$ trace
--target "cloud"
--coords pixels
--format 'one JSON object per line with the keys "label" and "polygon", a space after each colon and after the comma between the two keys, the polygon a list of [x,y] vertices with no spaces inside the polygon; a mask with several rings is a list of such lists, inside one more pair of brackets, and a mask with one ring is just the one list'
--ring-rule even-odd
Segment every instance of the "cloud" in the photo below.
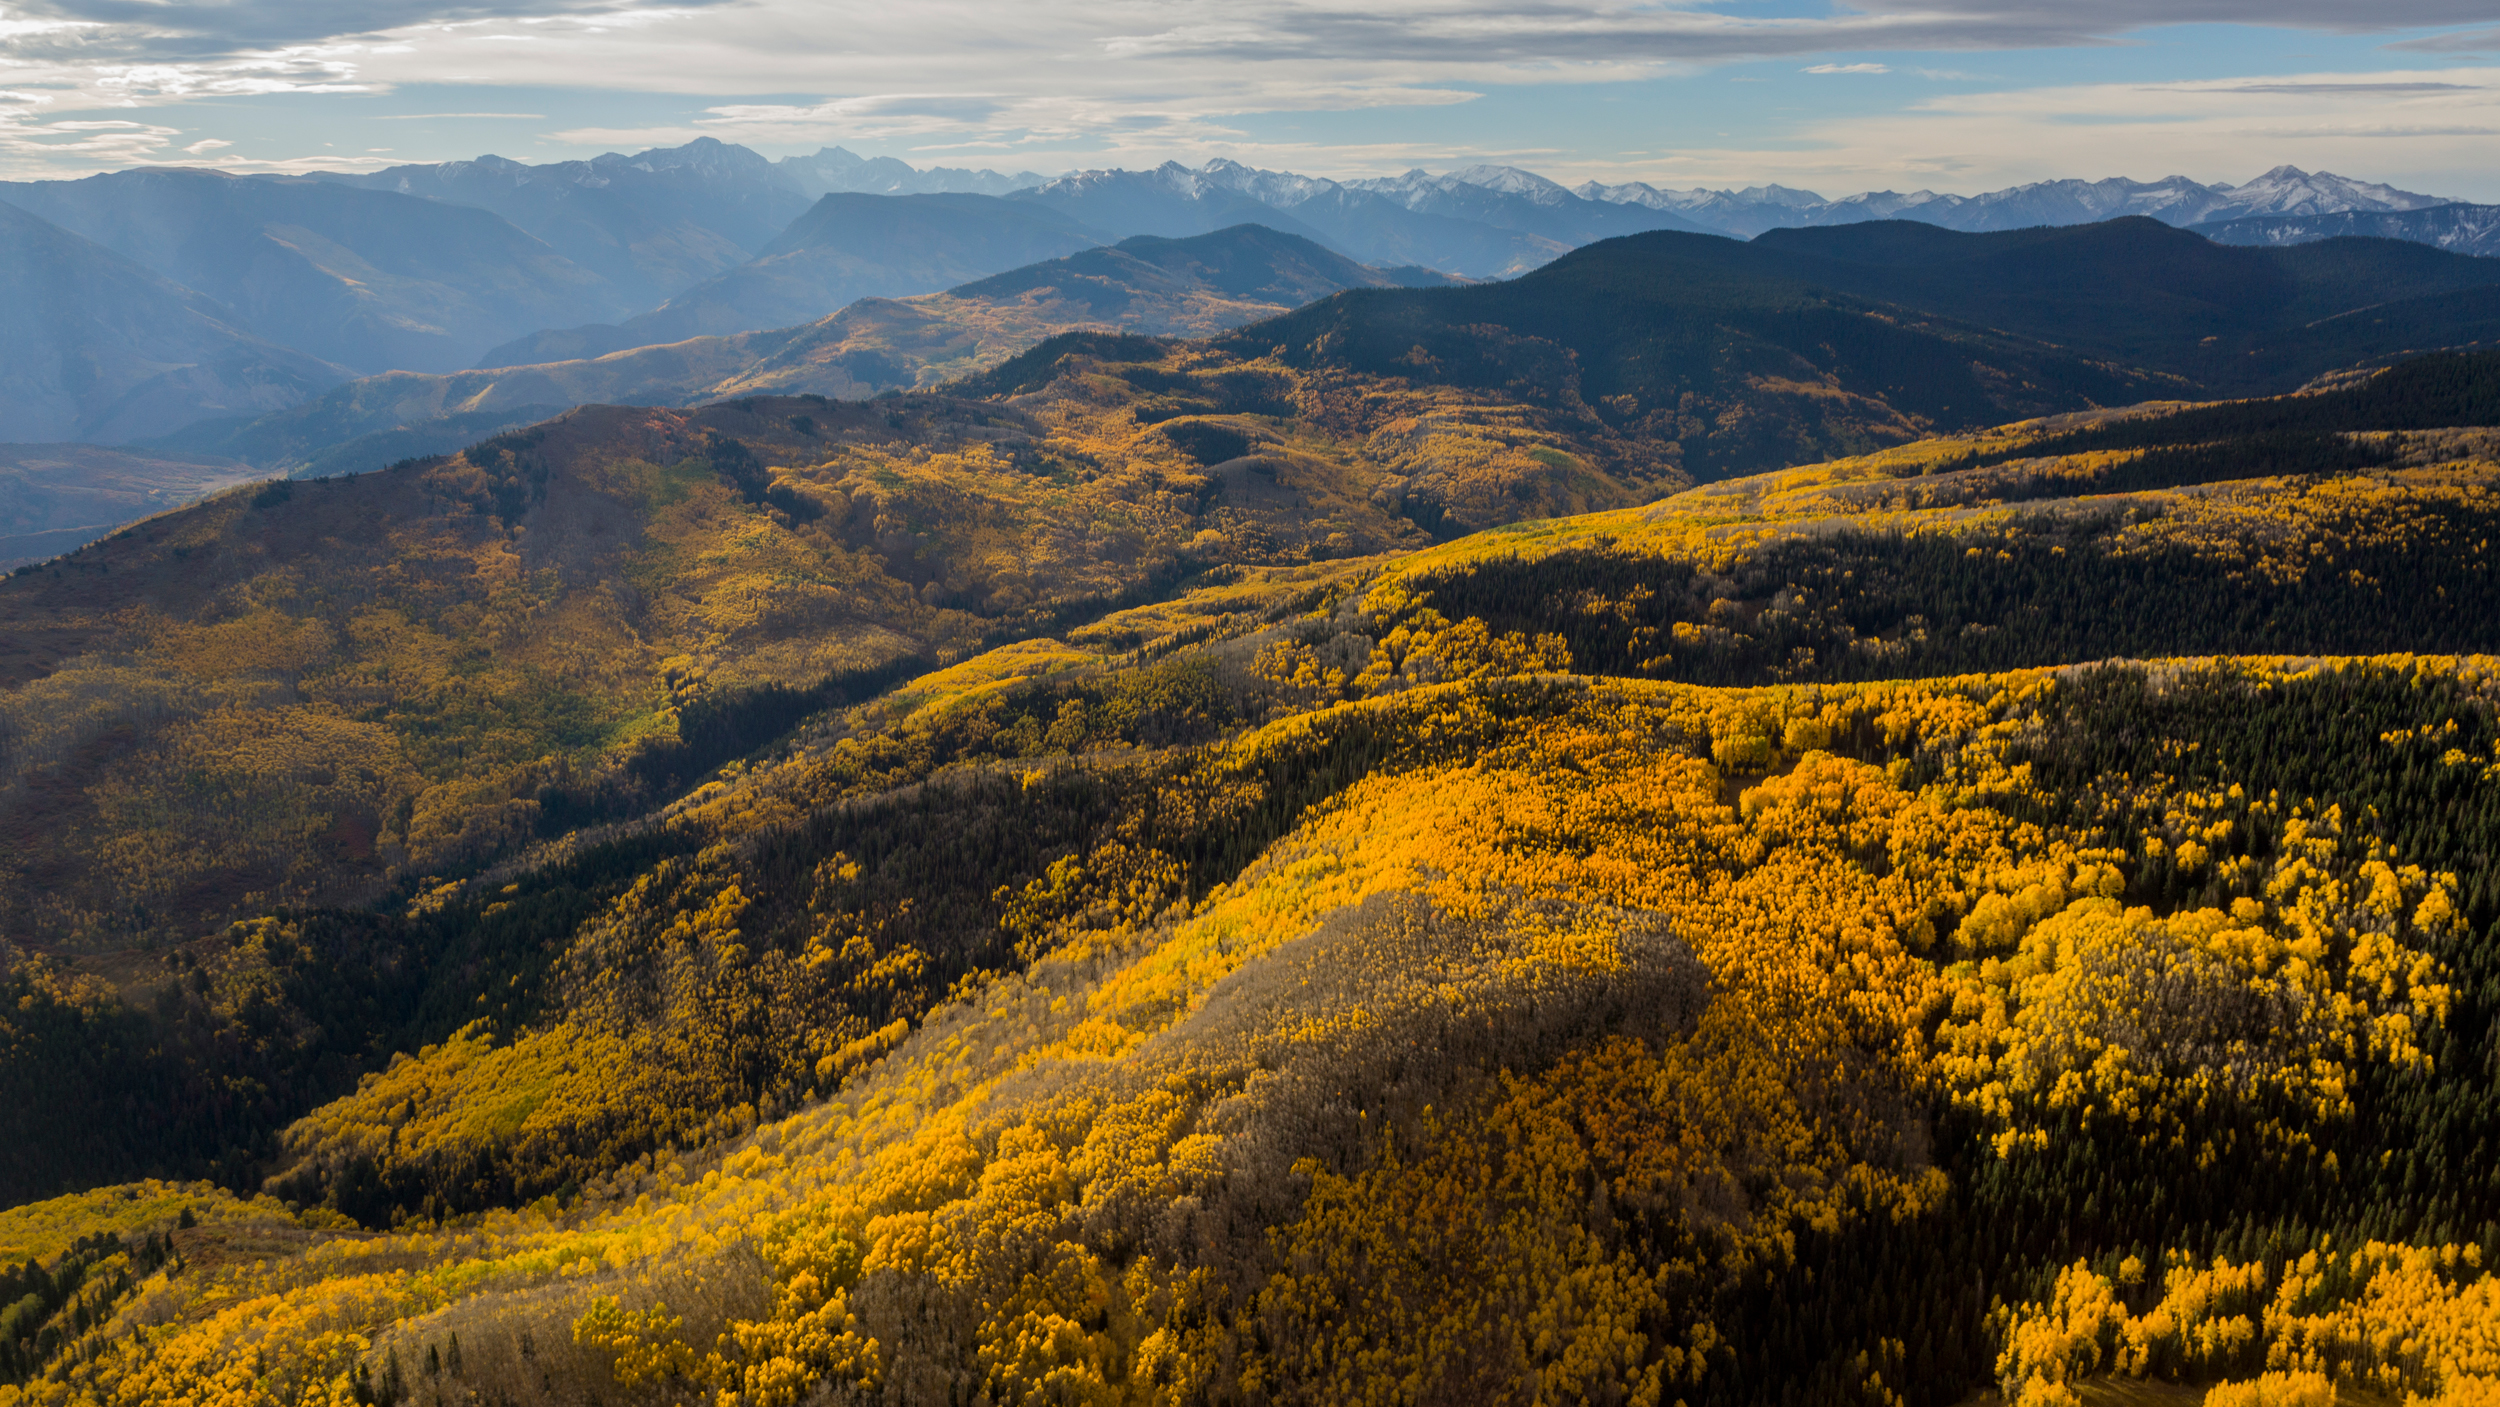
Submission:
{"label": "cloud", "polygon": [[232,143],[224,140],[216,139],[206,139],[189,144],[181,149],[187,153],[194,155],[201,155],[216,150],[231,147]]}
{"label": "cloud", "polygon": [[[1887,55],[2108,45],[2167,24],[2248,24],[2389,35],[2490,24],[2489,0],[2113,0],[1842,0],[1824,13],[1781,16],[1710,0],[922,0],[904,6],[816,0],[0,0],[0,74],[46,117],[275,94],[377,94],[457,84],[477,96],[411,100],[458,111],[388,114],[397,120],[546,122],[511,105],[562,114],[562,131],[521,130],[514,139],[632,147],[707,135],[768,146],[844,142],[873,149],[1010,151],[1028,163],[1139,164],[1220,154],[1341,173],[1513,155],[1437,143],[1424,123],[1411,143],[1296,145],[1268,115],[1468,104],[1508,86],[1637,82],[1745,60],[1828,74],[1899,72]],[[2161,89],[2161,113],[2146,112],[2143,86],[2109,85],[2128,99],[2067,112],[2076,89],[2038,89],[2017,119],[1932,109],[1869,113],[1839,128],[1764,131],[1731,179],[1830,177],[1826,152],[1901,180],[1976,181],[2011,166],[2036,177],[2053,152],[2077,152],[2077,169],[2101,169],[2139,149],[2167,161],[2171,135],[2191,134],[2190,152],[2247,153],[2257,138],[2206,136],[2232,130],[2409,131],[2424,149],[2464,138],[2431,135],[2487,125],[2474,90],[2413,86],[2439,76],[2355,73]],[[544,94],[551,87],[635,96],[634,117],[596,127]],[[2001,120],[2007,133],[2090,128],[2111,144],[2023,148],[1988,127]],[[1894,132],[1913,144],[1891,151],[1856,137],[1857,130]],[[79,162],[151,160],[129,137],[125,149]],[[1925,78],[1975,82],[1952,69],[1916,69]],[[1604,175],[1599,153],[1583,153],[1577,171]],[[2462,43],[2475,35],[2449,34],[2405,44]],[[2369,101],[2391,107],[2375,116],[2345,110]],[[2453,99],[2469,111],[2413,111]]]}
{"label": "cloud", "polygon": [[2456,54],[2500,52],[2500,28],[2484,29],[2422,37],[2393,43],[2385,46],[2392,50],[2439,54]]}
{"label": "cloud", "polygon": [[[1021,0],[933,0],[907,7],[825,6],[815,0],[683,0],[666,6],[606,0],[231,0],[218,4],[168,4],[161,0],[28,0],[0,17],[0,60],[188,71],[196,88],[221,67],[274,55],[337,54],[373,82],[464,81],[717,94],[895,90],[922,80],[1004,75],[1029,93],[1085,63],[1088,83],[1115,69],[1114,88],[1163,84],[1185,91],[1202,76],[1236,88],[1259,84],[1246,73],[1170,65],[1192,61],[1323,74],[1339,89],[1642,76],[1671,66],[1870,50],[1976,50],[2104,44],[2149,25],[2247,22],[2346,31],[2388,31],[2489,20],[2484,0],[2143,0],[1859,0],[1823,17],[1767,17],[1726,13],[1701,0],[1414,0]],[[537,47],[563,41],[567,62],[482,57],[479,50]]]}
{"label": "cloud", "polygon": [[2178,173],[2206,183],[2236,182],[2280,163],[2341,173],[2448,198],[2500,200],[2500,177],[2487,158],[2500,127],[2500,69],[2456,68],[2408,73],[2398,88],[2369,73],[2292,73],[2194,83],[2103,83],[1931,94],[1893,110],[1814,119],[1761,141],[1684,149],[1602,163],[1582,161],[1544,172],[1559,179],[1643,180],[1659,186],[1738,185],[1768,181],[1838,191],[1876,187],[1980,192],[2054,176],[2158,178]]}
{"label": "cloud", "polygon": [[2476,85],[2434,82],[2379,81],[2371,82],[2251,83],[2226,84],[2178,91],[2205,91],[2225,93],[2326,95],[2331,94],[2385,94],[2476,91]]}
{"label": "cloud", "polygon": [[401,121],[469,119],[530,120],[545,120],[545,114],[524,112],[430,112],[424,113],[379,114],[372,120],[394,120]]}

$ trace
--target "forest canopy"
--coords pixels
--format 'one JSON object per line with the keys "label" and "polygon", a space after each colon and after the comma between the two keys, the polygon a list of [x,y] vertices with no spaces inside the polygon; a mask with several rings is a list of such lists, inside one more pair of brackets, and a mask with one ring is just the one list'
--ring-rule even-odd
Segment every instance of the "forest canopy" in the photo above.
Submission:
{"label": "forest canopy", "polygon": [[2449,356],[2283,400],[2089,411],[1947,435],[1865,434],[1853,454],[1709,483],[1620,414],[1262,351],[1101,335],[1056,342],[947,392],[847,405],[756,399],[687,412],[589,412],[384,474],[219,499],[0,586],[19,649],[0,708],[12,835],[1,1081],[0,1178],[0,1403],[1583,1403],[1953,1407],[1985,1392],[2032,1407],[2202,1394],[2214,1406],[2490,1403],[2500,1386],[2500,591],[2489,548],[2500,506],[2500,358]]}

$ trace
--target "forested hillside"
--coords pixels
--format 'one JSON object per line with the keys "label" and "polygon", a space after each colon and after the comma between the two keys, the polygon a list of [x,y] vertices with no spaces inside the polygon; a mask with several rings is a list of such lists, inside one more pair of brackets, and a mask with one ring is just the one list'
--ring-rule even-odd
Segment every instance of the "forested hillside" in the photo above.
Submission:
{"label": "forested hillside", "polygon": [[1404,375],[1329,337],[1365,293],[1212,345],[1097,334],[1058,339],[939,393],[845,405],[764,397],[685,412],[594,410],[370,477],[247,490],[5,583],[12,955],[0,1078],[51,1096],[0,1107],[0,1402],[1772,1403],[1952,1407],[1988,1390],[2035,1407],[2205,1393],[2214,1405],[2486,1403],[2500,1384],[2500,636],[2500,353],[2440,355],[2275,401],[2077,407],[1938,437],[1908,418],[1857,424],[1850,456],[1714,482],[1695,470],[1709,439],[1607,404],[1584,346],[1423,322]]}

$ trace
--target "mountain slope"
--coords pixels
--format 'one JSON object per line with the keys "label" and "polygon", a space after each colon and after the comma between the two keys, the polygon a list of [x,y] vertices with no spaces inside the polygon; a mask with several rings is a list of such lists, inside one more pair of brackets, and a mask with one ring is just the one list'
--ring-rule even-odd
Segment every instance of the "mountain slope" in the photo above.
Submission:
{"label": "mountain slope", "polygon": [[[2356,652],[2491,649],[2500,617],[2494,429],[2500,366],[2488,356],[2438,359],[2325,396],[2011,425],[1381,557],[1232,571],[1145,605],[1063,616],[1062,639],[1004,643],[822,712],[655,815],[367,910],[288,908],[183,945],[118,955],[128,1004],[42,958],[12,964],[0,1071],[53,1097],[0,1104],[0,1179],[43,1189],[90,1169],[215,1168],[230,1186],[134,1180],[0,1213],[17,1335],[4,1366],[46,1397],[165,1402],[242,1386],[289,1407],[438,1386],[516,1402],[1068,1400],[1386,1401],[1794,1403],[2392,1398],[2474,1403],[2486,1391],[2500,1233],[2500,984],[2500,726],[2492,655]],[[1154,504],[1134,477],[1061,516],[1086,471],[1070,462],[965,474],[978,432],[1038,425],[1035,450],[1244,386],[1243,368],[1109,359],[1069,341],[1054,379],[976,426],[964,402],[913,396],[811,422],[862,460],[886,563],[1044,541],[1060,565],[1114,560],[1112,507]],[[793,529],[737,495],[718,448],[603,536],[642,524],[642,603],[656,613],[772,600],[771,587],[711,577]],[[2366,468],[2108,489],[2155,456],[2051,445],[2097,429],[2262,458],[2270,425],[2380,426]],[[507,551],[613,552],[569,517],[652,468],[551,463],[542,503],[486,477],[471,492],[532,516]],[[1259,431],[1281,479],[1313,440],[1274,411],[1232,407],[1155,420],[1130,452]],[[521,588],[546,562],[497,588],[549,623],[501,636],[473,680],[579,624]],[[702,425],[789,450],[785,400]],[[660,662],[690,733],[705,691],[693,657]],[[826,484],[799,469],[763,491],[817,499]],[[408,508],[467,474],[390,485]],[[1954,470],[1974,449],[2029,449],[2032,459]]]}
{"label": "mountain slope", "polygon": [[363,379],[248,425],[207,428],[178,442],[193,451],[235,456],[303,476],[368,469],[414,455],[449,452],[478,438],[546,417],[562,406],[580,403],[684,405],[720,397],[760,394],[814,394],[856,398],[932,384],[993,366],[1049,336],[1082,327],[1165,336],[1203,336],[1267,318],[1348,287],[1387,287],[1438,275],[1371,270],[1294,236],[1248,226],[1177,241],[1145,236],[910,299],[863,299],[814,324],[646,347],[596,358],[431,376],[403,372]]}
{"label": "mountain slope", "polygon": [[805,323],[819,319],[858,299],[921,294],[1104,242],[1097,232],[1050,209],[983,195],[951,194],[896,196],[844,193],[826,195],[746,263],[672,297],[664,306],[611,327],[587,327],[536,335],[493,348],[477,364],[482,367],[512,366]]}
{"label": "mountain slope", "polygon": [[680,147],[534,166],[490,155],[470,161],[394,167],[371,173],[324,173],[315,179],[489,209],[586,269],[594,270],[621,291],[626,309],[647,308],[748,260],[807,209],[814,198],[777,174],[771,162],[747,149],[704,137]]}
{"label": "mountain slope", "polygon": [[2196,224],[2190,228],[2220,244],[2278,246],[2350,237],[2392,239],[2429,245],[2455,253],[2485,257],[2500,256],[2500,206],[2453,204],[2423,209],[2392,212],[2349,211],[2314,214],[2238,216]]}
{"label": "mountain slope", "polygon": [[1144,235],[910,300],[866,300],[793,336],[711,390],[718,395],[811,393],[863,397],[891,388],[927,387],[987,369],[1053,335],[1081,328],[1160,336],[1203,337],[1277,315],[1343,289],[1443,283],[1443,277],[1425,270],[1385,271],[1366,267],[1299,237],[1255,224],[1177,240]]}
{"label": "mountain slope", "polygon": [[271,341],[362,370],[456,368],[519,332],[556,323],[616,316],[630,307],[617,288],[488,212],[384,191],[361,191],[309,178],[239,178],[203,170],[125,171],[74,181],[0,185],[0,196],[226,305],[239,325]]}
{"label": "mountain slope", "polygon": [[[0,734],[13,738],[0,822],[15,844],[0,923],[49,947],[110,948],[133,903],[189,930],[266,892],[345,902],[418,870],[495,859],[538,836],[648,804],[722,759],[692,760],[762,717],[784,717],[829,679],[1098,612],[1102,603],[1229,563],[1289,565],[1427,540],[1358,438],[1256,418],[1273,410],[1280,372],[1166,364],[1168,345],[1106,334],[1107,379],[1005,404],[926,396],[867,402],[747,397],[690,411],[591,406],[462,452],[365,474],[244,491],[159,519],[0,586]],[[1501,515],[1622,500],[1595,476],[1456,440],[1454,473]],[[83,850],[167,804],[148,853],[99,869]],[[1415,446],[1397,457],[1411,474],[1435,452]],[[1453,402],[1444,417],[1455,436],[1469,417]]]}
{"label": "mountain slope", "polygon": [[1547,179],[1513,167],[1476,166],[1437,176],[1416,169],[1398,177],[1344,183],[1348,188],[1381,195],[1414,212],[1474,222],[1550,239],[1573,247],[1616,236],[1657,229],[1699,233],[1718,233],[1665,208],[1586,199]]}
{"label": "mountain slope", "polygon": [[839,146],[820,148],[815,154],[786,156],[773,163],[776,174],[811,197],[840,192],[894,195],[949,193],[1000,195],[1042,184],[1046,178],[1028,171],[1006,176],[994,171],[944,167],[918,168],[892,157],[863,158]]}
{"label": "mountain slope", "polygon": [[2289,390],[2322,373],[2417,348],[2500,339],[2500,266],[2415,246],[2388,244],[2257,250],[2225,248],[2149,220],[1973,236],[1907,221],[1773,232],[1749,243],[1663,232],[1590,245],[1520,279],[1482,287],[1347,294],[1234,336],[1243,353],[1284,345],[1295,365],[1479,387],[1517,383],[1671,451],[1681,471],[1701,480],[1870,447],[1890,437],[2205,390],[2238,394]]}
{"label": "mountain slope", "polygon": [[231,311],[112,252],[13,206],[0,203],[0,441],[45,442],[78,439],[114,444],[164,433],[205,418],[255,415],[297,403],[350,375],[346,370],[239,330]]}

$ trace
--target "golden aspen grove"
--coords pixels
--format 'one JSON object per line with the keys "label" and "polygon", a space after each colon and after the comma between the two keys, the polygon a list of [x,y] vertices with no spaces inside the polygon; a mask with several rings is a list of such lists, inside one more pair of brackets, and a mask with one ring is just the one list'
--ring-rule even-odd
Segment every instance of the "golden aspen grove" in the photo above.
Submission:
{"label": "golden aspen grove", "polygon": [[1594,386],[1554,343],[1471,323],[1347,351],[1358,293],[1208,341],[1071,333],[938,389],[861,401],[755,396],[692,409],[598,407],[369,475],[243,487],[0,582],[1,1073],[26,1098],[0,1117],[0,1407],[621,1404],[1636,1404],[1641,1407],[2483,1406],[2500,1385],[2500,353],[2404,358],[2275,399],[2169,399],[2174,381],[2096,366],[2083,392],[1975,332],[1881,330],[1987,395],[1950,420],[1769,362],[1714,396]]}

